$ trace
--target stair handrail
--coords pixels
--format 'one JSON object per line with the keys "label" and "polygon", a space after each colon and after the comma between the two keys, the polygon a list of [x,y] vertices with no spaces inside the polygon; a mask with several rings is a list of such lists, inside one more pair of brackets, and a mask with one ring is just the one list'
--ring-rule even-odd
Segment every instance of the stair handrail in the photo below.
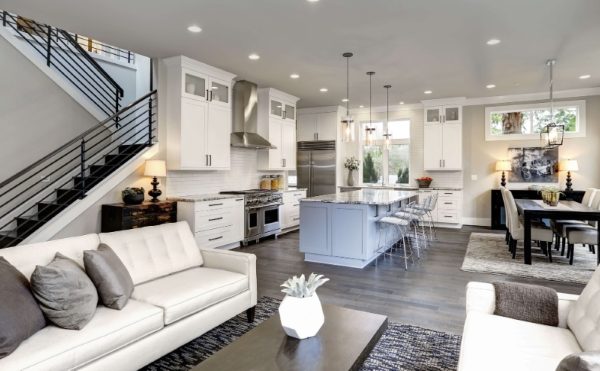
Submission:
{"label": "stair handrail", "polygon": [[40,159],[36,161],[0,183],[0,189],[11,183],[30,171],[34,169],[63,150],[85,138],[90,133],[113,121],[115,125],[118,125],[118,117],[128,110],[157,93],[156,89],[152,91],[134,101],[121,109],[113,115],[103,120],[99,123],[83,132],[67,142],[67,143],[54,150]]}
{"label": "stair handrail", "polygon": [[97,71],[116,89],[120,97],[123,97],[124,91],[122,87],[110,76],[86,50],[82,48],[80,44],[75,40],[73,38],[70,33],[64,30],[56,28],[57,27],[49,26],[56,29],[72,46],[76,48],[85,59],[92,64]]}

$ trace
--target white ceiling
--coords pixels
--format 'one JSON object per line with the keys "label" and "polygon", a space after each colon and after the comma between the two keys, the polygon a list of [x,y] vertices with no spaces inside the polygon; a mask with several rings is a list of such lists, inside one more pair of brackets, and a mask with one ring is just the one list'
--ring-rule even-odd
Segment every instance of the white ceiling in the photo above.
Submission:
{"label": "white ceiling", "polygon": [[[61,0],[45,1],[23,0],[0,0],[1,8],[153,57],[165,57],[182,54],[235,73],[241,78],[280,89],[301,98],[299,105],[303,107],[340,104],[345,95],[345,62],[342,53],[350,50],[356,54],[351,60],[351,106],[368,105],[368,78],[365,73],[370,70],[377,72],[373,80],[373,105],[385,105],[385,84],[391,83],[390,104],[418,102],[422,100],[458,96],[479,97],[547,91],[546,58],[557,58],[555,88],[560,90],[600,86],[600,0],[321,0],[317,2],[302,0],[183,0],[179,1],[149,0]],[[195,23],[204,29],[200,34],[191,34],[185,28]],[[486,39],[497,38],[503,40],[498,46],[486,46]],[[255,51],[262,58],[252,62],[246,57]],[[291,72],[300,74],[300,80],[289,79]],[[592,79],[580,80],[578,76],[591,73]],[[484,87],[491,82],[498,87],[490,90]],[[328,87],[329,93],[319,93],[320,87]],[[434,90],[430,96],[422,93],[427,89]]]}

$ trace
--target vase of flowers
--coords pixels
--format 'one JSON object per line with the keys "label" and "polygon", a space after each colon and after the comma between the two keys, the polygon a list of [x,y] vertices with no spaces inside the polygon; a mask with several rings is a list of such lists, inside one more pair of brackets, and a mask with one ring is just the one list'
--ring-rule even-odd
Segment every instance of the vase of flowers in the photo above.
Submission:
{"label": "vase of flowers", "polygon": [[287,280],[281,286],[285,288],[281,291],[286,294],[279,307],[280,320],[284,331],[287,335],[299,339],[303,339],[314,336],[318,333],[324,322],[324,316],[321,303],[316,293],[316,289],[329,280],[321,275],[312,273],[306,281],[304,274],[299,277],[295,276]]}
{"label": "vase of flowers", "polygon": [[352,157],[346,159],[344,166],[348,171],[347,185],[350,186],[354,186],[354,177],[353,175],[354,171],[358,170],[360,163],[358,159],[356,157],[352,156]]}
{"label": "vase of flowers", "polygon": [[551,206],[557,206],[559,202],[560,198],[560,196],[562,193],[558,187],[557,187],[551,186],[553,187],[545,187],[540,191],[542,196],[542,200],[547,204]]}
{"label": "vase of flowers", "polygon": [[416,180],[418,184],[419,188],[429,188],[430,185],[433,179],[430,177],[419,177],[421,178],[417,178]]}

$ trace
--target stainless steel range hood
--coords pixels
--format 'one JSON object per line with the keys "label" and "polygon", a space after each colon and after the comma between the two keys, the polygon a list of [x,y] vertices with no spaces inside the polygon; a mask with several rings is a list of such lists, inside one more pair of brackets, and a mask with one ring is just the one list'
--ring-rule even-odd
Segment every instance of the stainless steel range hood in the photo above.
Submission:
{"label": "stainless steel range hood", "polygon": [[242,80],[235,83],[233,89],[233,131],[231,135],[231,147],[258,149],[277,149],[269,141],[257,134],[257,122],[258,118],[257,113],[258,108],[257,89],[257,85],[248,81]]}

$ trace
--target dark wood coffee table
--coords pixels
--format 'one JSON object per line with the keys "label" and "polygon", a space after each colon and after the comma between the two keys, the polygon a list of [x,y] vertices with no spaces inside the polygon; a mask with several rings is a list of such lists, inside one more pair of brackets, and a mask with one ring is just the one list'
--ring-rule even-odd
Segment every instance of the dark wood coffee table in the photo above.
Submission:
{"label": "dark wood coffee table", "polygon": [[348,309],[331,305],[323,305],[325,323],[315,337],[299,340],[287,336],[282,329],[278,313],[274,315],[191,370],[193,371],[212,370],[228,371],[239,370],[300,370],[304,371],[313,370],[356,370],[361,366],[387,327],[388,321],[386,316]]}

